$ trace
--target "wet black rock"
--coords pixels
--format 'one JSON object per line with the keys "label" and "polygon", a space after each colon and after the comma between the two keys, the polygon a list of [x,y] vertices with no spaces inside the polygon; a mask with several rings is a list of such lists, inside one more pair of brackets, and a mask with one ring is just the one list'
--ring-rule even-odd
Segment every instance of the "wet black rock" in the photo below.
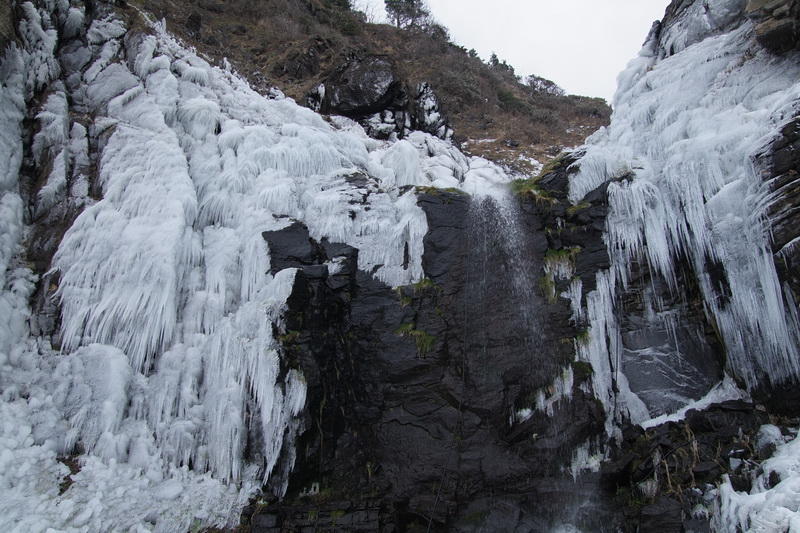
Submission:
{"label": "wet black rock", "polygon": [[[531,211],[522,215],[528,243],[520,259],[498,245],[479,249],[500,236],[490,231],[491,205],[484,221],[467,194],[443,191],[419,193],[418,202],[429,219],[422,264],[428,277],[415,285],[393,289],[357,269],[358,250],[345,245],[314,241],[303,226],[295,223],[280,231],[265,233],[274,270],[299,268],[281,336],[288,364],[301,370],[309,385],[304,424],[306,431],[297,438],[297,458],[285,500],[251,509],[254,531],[339,528],[351,531],[408,531],[431,524],[432,530],[533,530],[549,527],[580,502],[594,497],[597,485],[577,486],[567,472],[575,447],[603,431],[605,419],[602,407],[579,387],[590,376],[578,375],[571,397],[553,401],[552,413],[538,412],[534,405],[538,391],[546,391],[572,360],[571,344],[562,341],[576,335],[567,300],[550,303],[534,287],[539,314],[531,317],[530,331],[520,325],[519,303],[509,292],[510,281],[502,275],[517,258],[540,272],[547,243],[539,216]],[[583,510],[584,520],[597,521],[604,515],[588,508]],[[334,258],[340,265],[333,275],[327,266]],[[516,410],[531,408],[525,419],[516,417]],[[544,509],[539,503],[543,498],[554,503]],[[488,277],[475,275],[482,271],[496,273]]]}
{"label": "wet black rock", "polygon": [[754,477],[758,472],[757,462],[766,458],[771,451],[758,452],[753,445],[761,427],[770,421],[769,416],[750,401],[727,401],[710,407],[703,411],[690,410],[683,421],[666,423],[643,431],[639,428],[630,428],[625,431],[623,440],[612,459],[603,466],[604,481],[608,491],[616,494],[617,503],[625,510],[627,530],[643,533],[679,533],[687,531],[704,532],[711,530],[709,520],[696,512],[697,505],[707,508],[723,475],[728,475],[737,490],[749,490]]}
{"label": "wet black rock", "polygon": [[274,275],[285,268],[301,268],[305,266],[320,264],[325,256],[324,251],[319,244],[309,236],[307,227],[299,222],[294,222],[285,228],[277,231],[264,232],[263,237],[269,244],[271,255],[271,266],[270,273]]}
{"label": "wet black rock", "polygon": [[395,73],[395,67],[389,58],[381,56],[367,56],[363,58],[355,58],[342,65],[325,83],[325,92],[320,104],[320,112],[327,114],[337,114],[357,118],[385,110],[396,100],[403,96],[403,83]]}
{"label": "wet black rock", "polygon": [[683,533],[682,522],[682,511],[680,502],[672,498],[662,496],[652,504],[645,506],[641,512],[641,520],[639,530],[643,533],[649,532],[656,533]]}

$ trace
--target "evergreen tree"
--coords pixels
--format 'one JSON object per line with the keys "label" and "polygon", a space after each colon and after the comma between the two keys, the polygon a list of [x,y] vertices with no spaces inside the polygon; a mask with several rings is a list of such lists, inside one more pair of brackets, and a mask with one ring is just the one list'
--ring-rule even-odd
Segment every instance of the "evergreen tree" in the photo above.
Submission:
{"label": "evergreen tree", "polygon": [[387,13],[391,21],[398,27],[408,28],[421,26],[428,18],[430,13],[424,0],[384,0]]}

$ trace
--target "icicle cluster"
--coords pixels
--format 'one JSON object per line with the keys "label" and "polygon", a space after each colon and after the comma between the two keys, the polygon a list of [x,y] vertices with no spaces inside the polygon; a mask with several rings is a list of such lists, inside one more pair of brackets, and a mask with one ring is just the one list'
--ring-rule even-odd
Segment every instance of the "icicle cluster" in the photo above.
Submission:
{"label": "icicle cluster", "polygon": [[729,370],[749,387],[798,377],[797,326],[788,313],[769,247],[769,225],[765,218],[766,189],[751,161],[784,121],[795,115],[800,94],[800,68],[793,54],[778,59],[755,45],[751,25],[742,13],[743,2],[715,1],[691,4],[659,37],[654,33],[640,54],[620,76],[611,126],[591,136],[571,183],[570,198],[574,203],[604,182],[608,182],[609,211],[606,240],[612,261],[611,272],[598,274],[598,290],[588,297],[587,316],[591,324],[591,340],[581,354],[596,367],[595,389],[602,400],[636,422],[650,418],[645,408],[628,389],[619,368],[620,344],[614,297],[618,284],[626,288],[632,260],[643,262],[676,291],[676,263],[686,261],[698,280],[707,314],[715,322],[727,349]]}

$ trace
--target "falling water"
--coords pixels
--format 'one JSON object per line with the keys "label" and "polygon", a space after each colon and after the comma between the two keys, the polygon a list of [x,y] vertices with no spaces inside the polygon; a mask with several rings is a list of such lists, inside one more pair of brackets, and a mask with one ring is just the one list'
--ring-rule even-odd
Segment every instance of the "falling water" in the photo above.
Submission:
{"label": "falling water", "polygon": [[[511,397],[507,398],[510,408],[509,422],[512,427],[538,416],[547,427],[545,438],[559,438],[573,421],[559,414],[560,403],[570,402],[575,383],[571,365],[552,353],[554,340],[552,334],[545,330],[547,301],[542,292],[540,277],[545,267],[542,257],[546,245],[542,236],[526,225],[519,203],[505,186],[497,186],[473,195],[468,215],[469,265],[464,295],[465,331],[465,364],[467,371],[466,403],[476,389],[493,387],[497,390],[506,390],[511,380],[537,391],[531,397],[531,404],[523,407]],[[539,500],[544,503],[522,521],[532,530],[560,532],[604,531],[605,526],[596,475],[582,474],[569,465],[584,456],[584,461],[589,460],[587,443],[575,443],[572,448],[555,447],[536,450],[534,461],[549,467],[549,473],[534,486]],[[512,379],[499,379],[491,373],[492,361],[510,355],[518,362],[519,374]],[[502,337],[494,328],[502,328]]]}
{"label": "falling water", "polygon": [[470,208],[468,224],[473,243],[470,254],[477,281],[467,288],[471,300],[483,302],[489,294],[505,294],[500,301],[502,308],[487,310],[483,312],[499,313],[510,316],[513,327],[521,336],[520,340],[514,342],[524,353],[527,360],[534,356],[534,349],[541,344],[542,319],[534,304],[539,298],[537,277],[535,273],[531,239],[522,224],[517,203],[505,188],[494,187],[487,194],[474,196]]}

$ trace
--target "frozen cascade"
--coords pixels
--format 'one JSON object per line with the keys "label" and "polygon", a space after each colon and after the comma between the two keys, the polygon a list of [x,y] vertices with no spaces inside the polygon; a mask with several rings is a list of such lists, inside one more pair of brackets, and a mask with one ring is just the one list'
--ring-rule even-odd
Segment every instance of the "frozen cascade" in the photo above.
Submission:
{"label": "frozen cascade", "polygon": [[[509,313],[516,317],[513,321],[518,326],[523,342],[516,345],[526,354],[526,359],[532,358],[537,344],[537,334],[541,327],[541,317],[536,314],[534,302],[538,300],[536,293],[538,285],[533,269],[526,259],[531,253],[527,231],[521,226],[517,204],[507,187],[494,186],[480,191],[476,191],[470,204],[469,225],[475,240],[470,253],[473,275],[477,278],[478,294],[470,296],[470,300],[484,298],[481,292],[490,290],[488,276],[502,278],[493,282],[505,287],[508,292],[506,303]],[[490,262],[495,254],[502,265],[502,272],[497,272]],[[495,310],[484,309],[482,314],[499,312]]]}
{"label": "frozen cascade", "polygon": [[[468,290],[468,301],[484,302],[487,291],[502,290],[507,293],[504,303],[505,309],[480,309],[480,315],[509,313],[509,322],[514,324],[521,338],[507,341],[522,352],[521,360],[528,361],[534,366],[543,364],[537,360],[543,321],[541,314],[537,312],[537,304],[541,301],[539,280],[531,259],[533,253],[531,244],[530,231],[521,224],[518,202],[502,180],[484,182],[489,186],[474,190],[469,215],[469,224],[474,240],[470,254],[473,275],[478,279],[474,289]],[[552,416],[554,405],[559,401],[571,397],[573,382],[572,367],[565,367],[556,377],[553,383],[538,391],[534,403],[515,412],[510,417],[512,423],[523,421],[531,417],[534,409]],[[498,260],[503,268],[499,272],[495,264]],[[467,184],[471,176],[467,174]],[[553,424],[561,422],[554,419]]]}
{"label": "frozen cascade", "polygon": [[[612,261],[611,271],[598,274],[598,291],[588,297],[588,317],[592,326],[591,340],[582,355],[603,371],[597,373],[596,393],[636,423],[651,418],[645,407],[627,388],[625,377],[619,372],[620,348],[618,326],[614,320],[616,286],[626,287],[632,259],[642,262],[676,289],[675,264],[683,259],[695,273],[701,288],[707,315],[713,318],[726,345],[728,371],[751,388],[763,382],[777,383],[798,377],[797,327],[786,306],[769,247],[769,225],[765,218],[767,191],[751,161],[783,122],[796,114],[800,71],[794,54],[779,59],[753,44],[753,25],[742,16],[740,2],[708,1],[704,12],[697,3],[660,37],[654,32],[640,53],[620,76],[611,126],[591,136],[570,185],[570,200],[576,204],[589,192],[608,180],[609,211],[606,240]],[[616,377],[617,394],[613,392],[612,376]]]}
{"label": "frozen cascade", "polygon": [[[777,56],[755,44],[752,23],[743,15],[744,1],[716,0],[683,4],[685,11],[660,32],[652,32],[642,51],[619,76],[611,125],[590,137],[570,183],[570,200],[576,205],[589,192],[608,182],[609,211],[605,237],[613,266],[597,275],[597,290],[588,295],[585,313],[591,326],[589,342],[579,350],[580,357],[594,364],[594,392],[604,402],[609,415],[608,434],[619,435],[615,421],[627,418],[648,427],[681,417],[689,408],[747,396],[730,377],[676,413],[654,419],[638,396],[631,392],[621,366],[622,350],[616,296],[628,286],[631,262],[639,262],[678,293],[676,272],[681,262],[693,272],[699,285],[706,313],[722,337],[728,358],[726,371],[747,388],[796,381],[800,373],[795,303],[783,293],[773,261],[767,209],[772,198],[754,163],[755,156],[766,149],[785,123],[797,116],[800,99],[800,68],[796,51]],[[715,531],[788,532],[798,527],[798,489],[797,440],[777,439],[778,452],[761,466],[750,494],[736,491],[729,479],[720,486],[712,526]],[[773,472],[778,474],[776,485],[767,481]],[[659,310],[656,299],[644,305]]]}
{"label": "frozen cascade", "polygon": [[[293,268],[269,275],[270,257],[262,232],[281,229],[297,219],[307,225],[312,236],[346,243],[359,249],[359,267],[394,287],[422,278],[422,242],[428,225],[411,189],[415,186],[461,187],[474,193],[511,179],[500,169],[480,158],[467,158],[449,142],[417,131],[398,142],[373,141],[356,123],[336,116],[326,120],[274,90],[264,98],[228,69],[213,67],[174,39],[157,23],[148,34],[126,35],[125,24],[111,16],[92,21],[79,1],[40,0],[22,4],[21,47],[10,47],[0,66],[0,112],[5,120],[0,148],[0,366],[0,525],[10,531],[186,531],[201,525],[232,525],[249,497],[265,482],[278,495],[282,494],[295,457],[292,445],[307,394],[303,374],[287,366],[274,335],[294,281]],[[22,153],[22,124],[29,99],[43,88],[49,89],[35,117],[39,127],[32,146],[36,166],[50,171],[34,205],[38,215],[63,202],[83,209],[61,242],[45,282],[56,282],[62,313],[61,331],[53,338],[31,336],[29,300],[37,278],[25,265],[21,243],[26,230],[18,184]],[[71,472],[60,457],[80,452],[80,465]],[[85,35],[89,47],[58,43],[75,35]]]}

